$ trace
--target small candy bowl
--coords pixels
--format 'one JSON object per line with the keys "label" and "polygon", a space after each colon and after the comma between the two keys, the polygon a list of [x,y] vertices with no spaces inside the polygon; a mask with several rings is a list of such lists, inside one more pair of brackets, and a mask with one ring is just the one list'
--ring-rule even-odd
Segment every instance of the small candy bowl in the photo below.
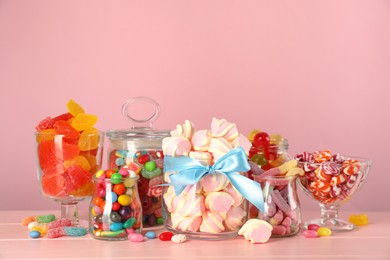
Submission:
{"label": "small candy bowl", "polygon": [[318,202],[321,209],[321,214],[319,218],[304,223],[304,227],[307,228],[309,224],[316,224],[320,226],[327,227],[333,231],[350,231],[355,229],[355,225],[343,220],[338,217],[338,213],[340,206],[350,200],[352,196],[361,188],[369,172],[371,161],[364,158],[349,156],[341,156],[338,154],[333,155],[327,150],[320,152],[316,152],[312,154],[306,152],[295,156],[300,161],[299,164],[305,172],[304,176],[299,177],[298,182],[303,191],[311,198]]}

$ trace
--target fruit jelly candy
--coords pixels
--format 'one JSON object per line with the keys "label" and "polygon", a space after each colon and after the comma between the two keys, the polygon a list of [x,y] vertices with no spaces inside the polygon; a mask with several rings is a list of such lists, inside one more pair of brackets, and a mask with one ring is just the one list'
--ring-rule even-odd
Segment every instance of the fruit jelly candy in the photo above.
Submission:
{"label": "fruit jelly candy", "polygon": [[36,127],[35,128],[38,132],[42,131],[46,129],[52,128],[53,125],[53,121],[51,117],[49,116],[40,121]]}
{"label": "fruit jelly candy", "polygon": [[283,198],[278,190],[273,190],[272,193],[272,198],[278,208],[283,211],[286,215],[292,218],[294,218],[294,216],[293,212],[290,207],[287,203]]}
{"label": "fruit jelly candy", "polygon": [[47,175],[43,175],[41,180],[41,184],[43,192],[48,195],[58,197],[56,196],[61,196],[65,195],[66,183],[67,181],[62,173],[57,175],[53,175],[51,176]]}
{"label": "fruit jelly candy", "polygon": [[38,156],[40,168],[44,170],[44,169],[54,167],[57,165],[57,159],[56,154],[54,140],[49,140],[51,141],[43,141],[38,144]]}
{"label": "fruit jelly candy", "polygon": [[86,171],[79,166],[75,165],[73,165],[69,167],[68,171],[68,175],[70,179],[72,184],[73,184],[75,189],[77,189],[85,185],[90,182],[91,182],[92,176],[88,171]]}
{"label": "fruit jelly candy", "polygon": [[53,129],[47,129],[40,131],[40,133],[36,135],[36,140],[38,144],[43,141],[47,141],[54,140],[55,130]]}
{"label": "fruit jelly candy", "polygon": [[55,123],[54,123],[53,127],[56,133],[57,134],[61,134],[71,138],[78,138],[80,134],[77,130],[73,128],[70,124],[63,120],[60,120]]}
{"label": "fruit jelly candy", "polygon": [[83,113],[79,113],[73,120],[71,124],[72,127],[78,131],[82,131],[89,128],[93,127],[96,123],[98,119],[98,117],[94,115]]}
{"label": "fruit jelly candy", "polygon": [[82,151],[86,151],[93,150],[97,148],[98,148],[100,136],[98,135],[99,131],[95,128],[91,127],[86,129],[82,132],[78,142],[78,146],[81,152]]}
{"label": "fruit jelly candy", "polygon": [[71,114],[74,116],[76,116],[81,113],[85,113],[85,111],[79,104],[74,101],[75,100],[70,99],[67,103],[66,105],[69,112]]}
{"label": "fruit jelly candy", "polygon": [[363,226],[368,224],[369,222],[368,215],[366,214],[353,214],[349,216],[349,222],[355,225],[359,226]]}
{"label": "fruit jelly candy", "polygon": [[55,228],[48,230],[47,235],[48,238],[55,238],[63,236],[83,236],[87,234],[87,230],[85,228],[77,227],[57,227],[59,228]]}
{"label": "fruit jelly candy", "polygon": [[254,136],[258,133],[262,131],[258,129],[255,129],[251,131],[248,135],[248,140],[252,142],[253,142]]}
{"label": "fruit jelly candy", "polygon": [[285,226],[281,225],[273,225],[272,234],[275,235],[280,235],[282,236],[286,234],[287,230]]}
{"label": "fruit jelly candy", "polygon": [[71,220],[65,219],[58,219],[60,220],[56,220],[52,222],[51,222],[47,225],[47,229],[49,230],[55,228],[67,226],[71,226],[72,225]]}
{"label": "fruit jelly candy", "polygon": [[44,235],[46,234],[48,229],[47,226],[48,225],[38,225],[33,227],[32,226],[31,231],[37,231],[41,234]]}
{"label": "fruit jelly candy", "polygon": [[55,215],[51,214],[47,215],[35,216],[30,216],[23,219],[22,222],[23,225],[26,226],[30,223],[32,222],[45,223],[49,223],[55,220]]}
{"label": "fruit jelly candy", "polygon": [[73,165],[77,165],[79,166],[86,171],[88,171],[92,168],[89,162],[84,156],[80,155],[79,155],[69,160],[64,161],[64,165],[65,169],[67,169],[71,166]]}

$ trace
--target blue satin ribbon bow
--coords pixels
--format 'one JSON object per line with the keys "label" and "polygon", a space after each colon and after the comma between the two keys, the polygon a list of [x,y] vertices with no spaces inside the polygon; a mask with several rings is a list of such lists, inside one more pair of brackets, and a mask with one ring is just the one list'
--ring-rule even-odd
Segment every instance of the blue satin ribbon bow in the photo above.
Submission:
{"label": "blue satin ribbon bow", "polygon": [[241,146],[228,152],[211,166],[204,166],[197,160],[186,156],[176,157],[168,156],[164,157],[164,172],[177,172],[174,174],[170,174],[169,176],[171,183],[174,187],[176,195],[180,195],[187,185],[195,184],[201,180],[205,175],[213,173],[219,173],[225,175],[233,186],[237,189],[237,191],[260,210],[264,213],[264,200],[262,190],[259,183],[255,182],[244,176],[239,174],[238,172],[247,172],[250,168],[245,152]]}

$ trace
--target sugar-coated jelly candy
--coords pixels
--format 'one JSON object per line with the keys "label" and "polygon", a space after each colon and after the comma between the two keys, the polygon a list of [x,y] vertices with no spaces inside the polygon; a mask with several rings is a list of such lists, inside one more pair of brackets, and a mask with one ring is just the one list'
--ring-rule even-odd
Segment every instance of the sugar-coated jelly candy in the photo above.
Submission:
{"label": "sugar-coated jelly candy", "polygon": [[355,225],[359,226],[363,226],[368,224],[369,223],[368,216],[367,214],[353,214],[349,216],[349,222]]}
{"label": "sugar-coated jelly candy", "polygon": [[58,227],[60,228],[55,228],[48,230],[47,235],[48,238],[55,238],[63,236],[83,236],[87,234],[87,232],[85,228],[79,227]]}
{"label": "sugar-coated jelly candy", "polygon": [[76,116],[81,113],[85,113],[85,110],[77,103],[73,100],[72,99],[67,102],[67,106],[66,104],[68,110],[71,115]]}
{"label": "sugar-coated jelly candy", "polygon": [[75,116],[71,124],[72,127],[78,131],[83,131],[94,126],[96,123],[98,119],[98,117],[94,115],[84,113],[80,113],[76,116]]}
{"label": "sugar-coated jelly candy", "polygon": [[326,227],[321,227],[317,229],[318,236],[330,236],[332,233],[330,229]]}
{"label": "sugar-coated jelly candy", "polygon": [[174,234],[172,232],[166,231],[167,232],[163,232],[159,235],[159,239],[162,241],[171,241],[171,237],[172,238]]}

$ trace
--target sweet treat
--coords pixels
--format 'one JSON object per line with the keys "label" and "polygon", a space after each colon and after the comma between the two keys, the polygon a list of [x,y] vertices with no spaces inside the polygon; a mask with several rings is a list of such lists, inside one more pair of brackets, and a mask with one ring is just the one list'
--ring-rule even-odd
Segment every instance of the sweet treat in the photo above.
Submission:
{"label": "sweet treat", "polygon": [[366,214],[351,214],[349,217],[349,222],[357,226],[363,226],[369,224],[368,215]]}
{"label": "sweet treat", "polygon": [[252,243],[264,243],[268,241],[271,236],[271,231],[272,233],[273,227],[269,223],[263,220],[257,219],[250,219],[242,226],[238,233],[239,235],[243,235],[245,239],[251,242]]}
{"label": "sweet treat", "polygon": [[[223,119],[213,118],[210,130],[199,130],[194,132],[192,136],[184,134],[184,125],[188,125],[187,129],[195,129],[194,125],[189,121],[182,125],[178,125],[176,129],[171,132],[171,136],[163,139],[163,150],[166,168],[172,167],[171,171],[167,168],[163,178],[169,185],[164,189],[163,199],[167,213],[166,226],[178,232],[183,231],[189,232],[206,233],[211,236],[227,232],[230,237],[246,222],[247,212],[245,198],[229,180],[229,174],[236,174],[258,186],[254,182],[246,178],[243,173],[250,169],[245,153],[249,153],[251,144],[247,138],[239,133],[235,124]],[[182,180],[185,176],[191,179],[198,178],[194,181],[183,180],[188,185],[181,185]],[[174,169],[179,166],[184,162],[188,162],[191,166]],[[242,162],[237,166],[233,166],[236,159]],[[225,164],[222,157],[228,158]],[[191,158],[183,160],[184,156]]]}
{"label": "sweet treat", "polygon": [[194,126],[192,122],[188,120],[185,120],[184,124],[180,125],[178,124],[175,130],[171,131],[170,133],[172,137],[183,137],[189,140],[192,138],[195,132],[195,130]]}
{"label": "sweet treat", "polygon": [[209,150],[210,142],[212,137],[210,131],[208,130],[199,130],[195,132],[191,139],[191,142],[195,151],[202,151],[206,152]]}
{"label": "sweet treat", "polygon": [[58,227],[60,228],[55,228],[48,230],[47,235],[48,238],[56,238],[64,236],[83,236],[87,234],[87,230],[85,228],[79,227]]}
{"label": "sweet treat", "polygon": [[40,182],[43,193],[47,196],[55,199],[59,199],[69,197],[86,197],[91,195],[93,186],[92,181],[92,176],[99,168],[101,164],[101,149],[100,144],[103,137],[95,127],[94,127],[98,120],[97,116],[85,113],[84,109],[73,100],[69,100],[67,104],[68,112],[55,117],[47,117],[40,121],[36,127],[36,140],[38,144],[37,149],[40,174]]}

